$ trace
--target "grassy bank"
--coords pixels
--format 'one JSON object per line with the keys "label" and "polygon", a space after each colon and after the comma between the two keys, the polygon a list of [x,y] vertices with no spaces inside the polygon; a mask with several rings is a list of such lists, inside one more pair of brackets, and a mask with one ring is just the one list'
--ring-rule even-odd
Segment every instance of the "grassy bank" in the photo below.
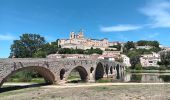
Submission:
{"label": "grassy bank", "polygon": [[11,78],[6,81],[8,82],[24,82],[37,83],[45,83],[45,82],[44,78],[33,78],[29,80],[31,81],[24,81],[19,78]]}

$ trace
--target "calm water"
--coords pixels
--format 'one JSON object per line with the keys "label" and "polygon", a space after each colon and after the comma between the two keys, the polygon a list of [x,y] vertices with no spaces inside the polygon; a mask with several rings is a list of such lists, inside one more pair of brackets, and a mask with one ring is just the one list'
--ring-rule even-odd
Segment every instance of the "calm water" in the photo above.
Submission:
{"label": "calm water", "polygon": [[113,78],[113,82],[131,82],[146,83],[159,83],[170,82],[170,73],[129,73],[123,72],[118,75],[115,75]]}

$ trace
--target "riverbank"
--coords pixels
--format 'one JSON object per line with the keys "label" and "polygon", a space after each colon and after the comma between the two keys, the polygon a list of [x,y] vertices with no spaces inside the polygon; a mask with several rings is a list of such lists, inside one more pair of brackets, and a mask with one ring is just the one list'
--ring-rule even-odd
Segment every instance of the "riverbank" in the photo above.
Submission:
{"label": "riverbank", "polygon": [[170,73],[170,70],[126,70],[126,72],[135,73]]}
{"label": "riverbank", "polygon": [[3,100],[13,100],[13,98],[17,98],[17,100],[33,100],[31,99],[38,100],[85,100],[113,100],[111,99],[118,100],[165,100],[169,100],[170,98],[170,84],[160,83],[134,83],[90,83],[86,84],[68,84],[57,86],[53,85],[38,87],[24,89],[11,91],[2,93],[0,94],[0,98]]}

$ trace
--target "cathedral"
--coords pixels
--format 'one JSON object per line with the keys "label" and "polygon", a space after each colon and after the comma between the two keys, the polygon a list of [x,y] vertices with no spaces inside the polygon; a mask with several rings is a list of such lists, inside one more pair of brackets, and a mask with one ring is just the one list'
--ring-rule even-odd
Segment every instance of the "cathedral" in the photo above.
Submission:
{"label": "cathedral", "polygon": [[79,49],[83,49],[84,50],[92,48],[90,47],[97,48],[101,48],[99,49],[104,50],[108,48],[110,44],[109,45],[108,39],[100,39],[102,40],[94,39],[89,39],[84,37],[84,33],[83,31],[79,31],[77,34],[74,32],[70,32],[70,39],[60,39],[59,42],[58,42],[62,49],[63,48],[70,48],[77,49],[75,48]]}

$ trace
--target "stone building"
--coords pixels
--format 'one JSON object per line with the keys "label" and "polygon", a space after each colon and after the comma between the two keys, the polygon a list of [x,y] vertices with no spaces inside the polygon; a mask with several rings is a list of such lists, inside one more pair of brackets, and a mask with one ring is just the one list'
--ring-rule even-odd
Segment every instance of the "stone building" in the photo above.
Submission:
{"label": "stone building", "polygon": [[151,66],[158,67],[160,66],[156,63],[159,61],[161,61],[160,56],[159,54],[153,52],[152,54],[146,54],[141,56],[140,58],[140,62],[143,68],[144,67],[148,67]]}
{"label": "stone building", "polygon": [[108,49],[109,47],[109,46],[118,44],[115,42],[109,42],[108,39],[105,38],[100,40],[98,39],[89,39],[84,37],[84,33],[85,32],[81,31],[77,34],[74,32],[70,32],[70,38],[68,39],[61,39],[59,40],[59,44],[61,47],[62,48],[70,48],[77,49],[75,48],[80,49],[84,49],[82,50],[90,49],[92,46],[95,50],[95,48],[100,48],[102,50]]}
{"label": "stone building", "polygon": [[123,63],[126,65],[124,66],[130,67],[131,66],[130,62],[130,58],[123,54],[121,56],[123,60]]}

